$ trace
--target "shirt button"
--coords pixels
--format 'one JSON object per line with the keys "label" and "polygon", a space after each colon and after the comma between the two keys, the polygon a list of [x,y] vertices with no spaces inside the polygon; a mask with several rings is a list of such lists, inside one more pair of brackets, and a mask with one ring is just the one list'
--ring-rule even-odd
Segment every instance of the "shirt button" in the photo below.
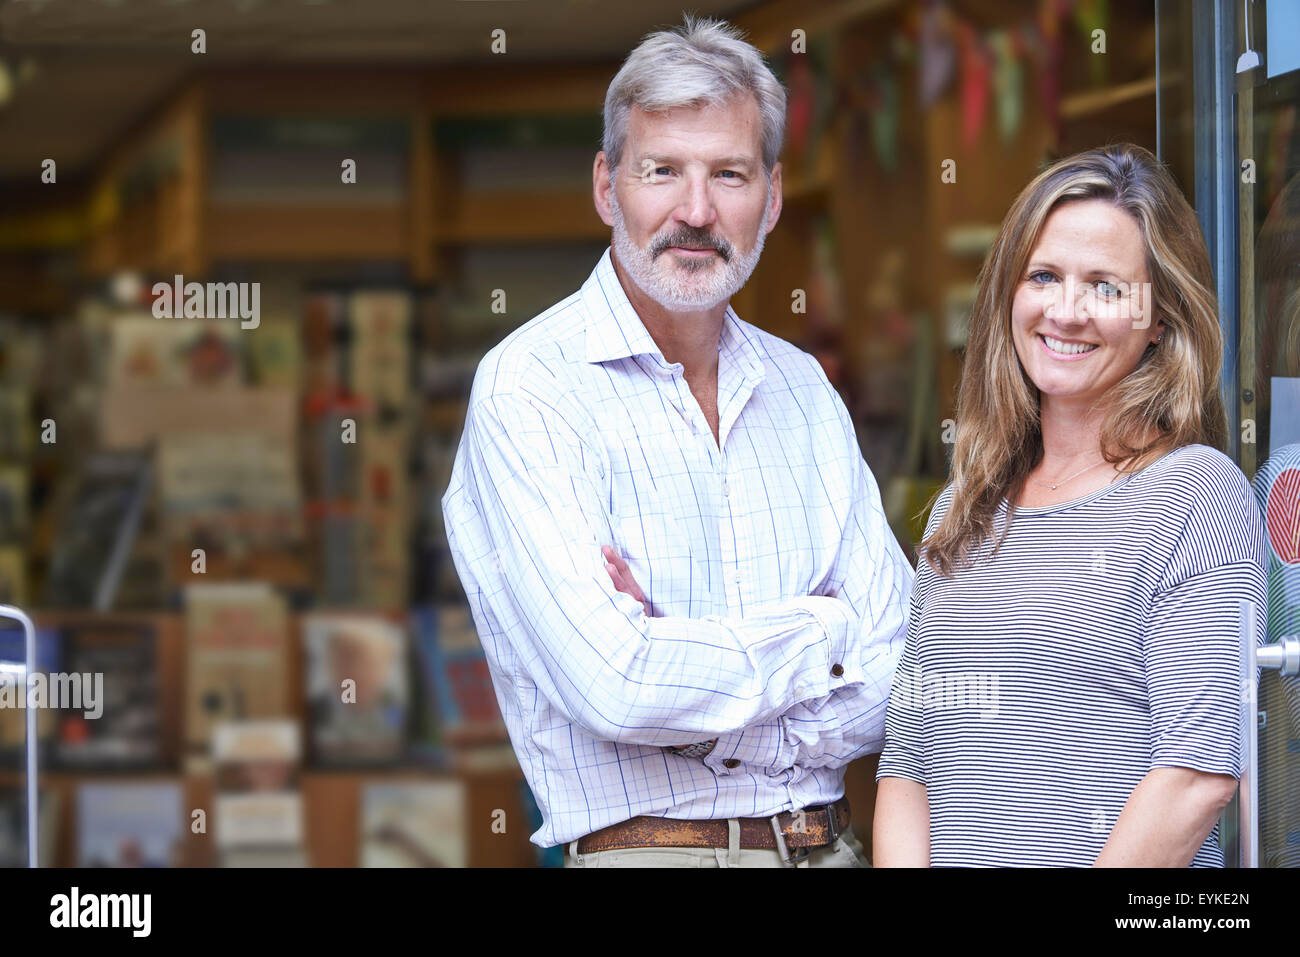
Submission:
{"label": "shirt button", "polygon": [[734,769],[740,765],[740,761],[737,759],[731,758],[729,759],[725,759],[723,763],[726,768],[730,769]]}
{"label": "shirt button", "polygon": [[844,670],[840,663],[837,663],[832,666],[831,670],[831,674],[836,677],[843,676]]}
{"label": "shirt button", "polygon": [[738,586],[742,583],[742,573],[738,571],[734,573],[733,578],[734,583]]}
{"label": "shirt button", "polygon": [[721,491],[724,498],[729,497],[729,482],[724,481],[722,485]]}

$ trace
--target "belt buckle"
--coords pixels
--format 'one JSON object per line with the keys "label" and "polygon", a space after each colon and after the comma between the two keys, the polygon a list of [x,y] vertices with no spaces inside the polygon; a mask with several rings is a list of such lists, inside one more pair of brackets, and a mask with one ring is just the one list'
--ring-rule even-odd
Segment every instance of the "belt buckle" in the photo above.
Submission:
{"label": "belt buckle", "polygon": [[832,803],[823,806],[826,813],[827,825],[829,837],[828,846],[834,845],[840,836],[840,832],[837,825],[837,817],[836,806]]}
{"label": "belt buckle", "polygon": [[783,862],[792,865],[799,863],[811,855],[811,848],[806,847],[794,849],[797,856],[792,855],[785,840],[784,834],[780,822],[780,812],[770,818],[777,847],[777,851]]}

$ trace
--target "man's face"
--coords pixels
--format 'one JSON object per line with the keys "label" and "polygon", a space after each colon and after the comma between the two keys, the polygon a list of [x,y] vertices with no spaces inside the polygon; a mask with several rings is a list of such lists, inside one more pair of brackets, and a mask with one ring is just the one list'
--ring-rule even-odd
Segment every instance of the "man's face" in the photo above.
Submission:
{"label": "man's face", "polygon": [[612,226],[616,258],[640,289],[666,309],[682,312],[710,309],[730,299],[746,283],[760,257],[765,238],[780,212],[780,166],[775,166],[770,184],[762,166],[761,123],[755,98],[747,95],[717,106],[650,113],[635,108],[631,111],[621,165],[612,175],[607,222]]}

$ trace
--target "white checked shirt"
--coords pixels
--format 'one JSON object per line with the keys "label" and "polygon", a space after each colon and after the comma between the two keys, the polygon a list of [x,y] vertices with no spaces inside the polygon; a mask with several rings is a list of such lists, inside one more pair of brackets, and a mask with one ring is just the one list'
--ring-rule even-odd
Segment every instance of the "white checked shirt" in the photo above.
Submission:
{"label": "white checked shirt", "polygon": [[[835,800],[843,795],[843,766],[856,757],[881,750],[887,693],[905,638],[912,570],[884,519],[877,486],[861,456],[847,411],[813,357],[743,321],[728,307],[720,341],[718,375],[719,441],[715,439],[677,364],[669,364],[630,305],[606,252],[581,290],[525,324],[486,355],[479,367],[444,509],[452,555],[467,594],[514,747],[544,817],[533,842],[553,846],[642,814],[684,819],[759,817]],[[644,592],[652,613],[615,589],[603,565],[602,545],[617,548]],[[716,738],[719,744],[702,760],[665,749]]]}

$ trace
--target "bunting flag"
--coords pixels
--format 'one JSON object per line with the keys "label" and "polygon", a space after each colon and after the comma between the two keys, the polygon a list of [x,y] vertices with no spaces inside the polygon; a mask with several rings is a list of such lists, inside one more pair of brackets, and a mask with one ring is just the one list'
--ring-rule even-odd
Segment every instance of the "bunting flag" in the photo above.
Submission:
{"label": "bunting flag", "polygon": [[805,153],[811,131],[815,100],[812,74],[807,55],[800,55],[792,58],[789,76],[789,89],[787,113],[787,128],[790,144],[794,153],[801,155]]}
{"label": "bunting flag", "polygon": [[973,146],[978,140],[983,127],[989,98],[991,70],[987,55],[973,27],[963,22],[959,31],[962,71],[962,116],[963,138],[967,147]]}
{"label": "bunting flag", "polygon": [[932,0],[922,14],[919,39],[920,53],[920,73],[917,87],[921,108],[928,108],[944,94],[952,80],[956,61],[956,52],[953,39],[951,11],[943,0]]}
{"label": "bunting flag", "polygon": [[[1093,33],[1097,30],[1106,31],[1109,23],[1109,11],[1108,0],[1077,0],[1074,5],[1074,21],[1087,44],[1087,48],[1092,51],[1095,40]],[[1108,72],[1109,55],[1091,51],[1089,59],[1090,80],[1093,86],[1100,86],[1105,84]],[[1062,12],[1068,0],[1062,0]],[[1107,37],[1107,51],[1109,38]]]}
{"label": "bunting flag", "polygon": [[891,172],[897,169],[898,160],[899,95],[897,81],[891,69],[883,62],[877,62],[874,69],[873,90],[870,106],[872,140],[879,162],[884,169]]}
{"label": "bunting flag", "polygon": [[1061,140],[1060,102],[1061,98],[1060,75],[1062,52],[1062,34],[1060,16],[1062,11],[1061,0],[1042,0],[1039,11],[1036,42],[1030,48],[1038,51],[1038,88],[1040,105],[1055,141]]}
{"label": "bunting flag", "polygon": [[1023,108],[1023,72],[1011,33],[998,30],[989,37],[989,44],[994,60],[994,84],[1000,133],[1004,143],[1012,141],[1019,130]]}

